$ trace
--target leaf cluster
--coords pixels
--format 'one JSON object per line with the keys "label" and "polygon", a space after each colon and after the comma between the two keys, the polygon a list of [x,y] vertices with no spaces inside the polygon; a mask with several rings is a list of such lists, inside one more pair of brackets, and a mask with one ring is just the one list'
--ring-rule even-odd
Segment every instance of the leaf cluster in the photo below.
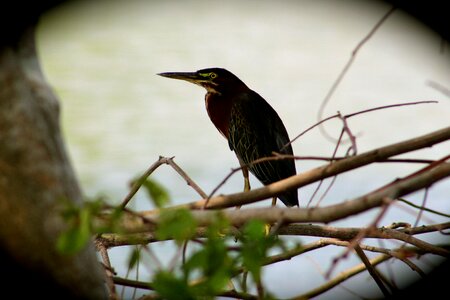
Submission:
{"label": "leaf cluster", "polygon": [[[237,236],[231,235],[230,224],[219,212],[216,217],[206,230],[206,236],[202,239],[197,239],[196,247],[180,265],[177,271],[163,270],[159,271],[153,279],[152,286],[160,296],[166,299],[211,299],[227,290],[229,286],[233,286],[231,279],[242,270],[249,273],[254,283],[258,283],[261,279],[262,267],[271,249],[282,244],[275,236],[267,235],[267,225],[258,220],[251,220],[242,227],[241,233]],[[187,243],[187,239],[193,238],[196,229],[196,225],[189,211],[184,209],[166,212],[170,217],[164,216],[157,230],[157,235],[163,238],[173,238],[181,247],[180,242]],[[246,286],[246,282],[235,281],[242,286]]]}

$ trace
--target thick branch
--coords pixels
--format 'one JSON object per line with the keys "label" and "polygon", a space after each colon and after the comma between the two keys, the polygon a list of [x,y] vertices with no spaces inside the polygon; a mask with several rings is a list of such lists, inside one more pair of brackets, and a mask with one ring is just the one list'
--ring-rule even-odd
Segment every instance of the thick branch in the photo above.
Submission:
{"label": "thick branch", "polygon": [[[426,168],[402,179],[387,185],[375,191],[360,197],[337,204],[321,207],[317,207],[305,209],[299,208],[279,208],[275,207],[267,208],[260,208],[233,210],[227,210],[220,212],[234,225],[238,226],[245,223],[250,219],[260,219],[270,223],[275,223],[281,220],[285,223],[308,222],[320,222],[327,223],[348,217],[382,205],[385,198],[395,199],[428,186],[446,177],[450,176],[450,163],[442,163],[433,168]],[[192,211],[193,215],[200,225],[207,225],[213,220],[218,212],[212,211]],[[153,223],[157,223],[157,214],[153,211],[148,212],[143,212],[141,215]]]}
{"label": "thick branch", "polygon": [[[450,126],[443,129],[418,137],[402,142],[394,144],[370,151],[325,165],[288,178],[261,188],[256,189],[243,193],[239,193],[214,197],[208,200],[207,209],[231,207],[255,202],[260,200],[269,198],[287,190],[302,187],[322,179],[326,178],[376,162],[380,162],[397,155],[432,146],[450,139]],[[191,209],[203,209],[206,200],[204,199],[198,201],[184,204],[177,207],[185,207]]]}

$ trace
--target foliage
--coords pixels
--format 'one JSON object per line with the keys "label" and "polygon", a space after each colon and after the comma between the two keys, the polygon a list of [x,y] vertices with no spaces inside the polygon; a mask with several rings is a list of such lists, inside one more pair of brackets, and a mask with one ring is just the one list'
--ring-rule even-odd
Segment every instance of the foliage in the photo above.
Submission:
{"label": "foliage", "polygon": [[[226,290],[235,274],[243,268],[250,272],[255,282],[260,281],[261,270],[263,263],[267,258],[267,252],[280,242],[272,236],[267,236],[264,223],[257,220],[252,220],[245,225],[242,234],[237,238],[230,234],[230,224],[221,214],[217,214],[213,221],[206,229],[206,236],[180,267],[176,273],[169,270],[162,270],[156,273],[153,283],[153,287],[159,295],[166,299],[210,299]],[[170,219],[174,222],[179,222],[185,227],[189,227],[190,231],[195,233],[196,226],[194,222],[188,221],[189,211],[182,209],[171,212],[171,216],[181,216],[180,219]],[[164,228],[164,239],[171,237],[179,243],[179,226],[173,226],[165,227],[166,222],[160,222],[159,227]],[[231,247],[236,251],[230,251]]]}
{"label": "foliage", "polygon": [[156,207],[161,208],[170,202],[170,196],[166,188],[164,187],[156,181],[152,179],[148,178],[144,178],[143,180],[142,178],[140,183],[147,193],[150,199],[154,203]]}
{"label": "foliage", "polygon": [[168,210],[163,210],[161,213],[159,224],[155,233],[157,238],[164,240],[172,238],[180,244],[185,240],[192,238],[194,236],[196,227],[196,223],[189,211],[186,209],[172,209]]}
{"label": "foliage", "polygon": [[71,202],[67,201],[64,201],[65,208],[62,214],[63,218],[65,219],[67,228],[59,237],[56,244],[56,247],[59,252],[69,255],[73,255],[83,249],[91,238],[93,234],[92,227],[92,219],[99,211],[102,204],[102,200],[97,200],[99,201],[85,202],[83,206],[77,206]]}

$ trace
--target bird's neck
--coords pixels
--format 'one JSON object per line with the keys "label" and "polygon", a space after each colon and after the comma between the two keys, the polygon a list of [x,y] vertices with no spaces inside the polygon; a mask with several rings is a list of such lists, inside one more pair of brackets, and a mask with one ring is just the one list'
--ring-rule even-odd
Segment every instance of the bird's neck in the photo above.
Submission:
{"label": "bird's neck", "polygon": [[228,139],[228,129],[231,112],[231,110],[233,103],[232,99],[222,94],[212,92],[208,92],[205,96],[205,103],[208,114],[211,120],[215,126],[224,137]]}

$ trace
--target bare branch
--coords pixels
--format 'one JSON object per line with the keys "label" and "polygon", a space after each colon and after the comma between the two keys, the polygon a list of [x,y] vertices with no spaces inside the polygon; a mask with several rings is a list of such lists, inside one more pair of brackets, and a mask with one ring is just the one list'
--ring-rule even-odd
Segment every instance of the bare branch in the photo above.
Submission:
{"label": "bare branch", "polygon": [[131,187],[130,191],[127,195],[123,200],[121,205],[119,206],[123,209],[125,207],[138,191],[144,182],[146,178],[152,174],[157,168],[163,164],[168,164],[168,161],[172,159],[173,158],[168,158],[160,156],[158,160],[149,167],[146,171],[139,179],[134,182],[132,187]]}
{"label": "bare branch", "polygon": [[396,9],[395,7],[392,7],[377,23],[372,29],[358,44],[352,52],[350,59],[348,61],[335,81],[322,102],[320,107],[318,111],[318,119],[321,120],[326,106],[339,85],[347,73],[354,61],[358,52],[364,45],[375,33],[387,19]]}
{"label": "bare branch", "polygon": [[348,118],[369,112],[377,111],[378,110],[396,107],[407,106],[413,105],[424,104],[438,103],[438,101],[432,100],[426,100],[424,101],[410,102],[395,104],[377,107],[361,111],[358,112],[345,115],[344,118]]}
{"label": "bare branch", "polygon": [[381,278],[378,272],[368,259],[364,252],[358,244],[354,248],[356,252],[366,267],[369,273],[375,281],[385,297],[388,297],[390,294],[386,287],[385,287]]}
{"label": "bare branch", "polygon": [[[384,161],[390,157],[431,146],[450,139],[450,127],[448,127],[429,134],[398,143],[383,147],[325,165],[269,185],[243,193],[232,194],[225,196],[219,196],[211,198],[207,208],[223,208],[246,204],[269,198],[282,192],[289,189],[298,188],[307,185],[323,178],[326,178],[379,161]],[[185,207],[191,209],[200,209],[204,207],[205,199],[181,205],[176,207]]]}
{"label": "bare branch", "polygon": [[423,206],[419,206],[407,200],[402,198],[398,198],[397,200],[405,203],[408,205],[421,210],[429,212],[435,214],[450,218],[450,214],[443,213],[438,211],[427,208]]}
{"label": "bare branch", "polygon": [[[333,238],[345,241],[353,239],[361,232],[362,228],[348,228],[328,226],[323,226],[308,224],[288,224],[280,227],[277,231],[277,235],[288,236],[313,236],[318,237]],[[145,232],[141,233],[122,234],[114,233],[105,233],[96,238],[100,239],[103,245],[108,248],[122,246],[141,244],[146,244],[161,241],[156,238],[152,232]],[[388,234],[385,229],[395,230],[408,235],[413,235],[441,231],[450,228],[450,223],[445,223],[419,226],[412,228],[405,228],[397,229],[385,227],[374,229],[367,233],[365,238],[390,239],[396,238]],[[200,238],[206,237],[206,227],[198,227],[196,233],[195,237]],[[238,235],[240,231],[234,227],[229,234],[234,235]]]}
{"label": "bare branch", "polygon": [[[222,212],[224,216],[228,218],[231,224],[238,225],[244,224],[248,220],[254,218],[260,219],[270,223],[274,223],[280,220],[287,223],[304,222],[322,222],[326,223],[337,220],[366,211],[372,208],[380,206],[386,198],[394,199],[429,186],[435,182],[450,176],[450,163],[441,163],[433,168],[425,167],[419,174],[411,175],[384,186],[375,191],[357,198],[333,205],[305,209],[299,208],[258,208],[235,210],[227,210]],[[192,211],[193,215],[201,225],[207,225],[215,218],[216,212],[212,211]],[[142,217],[150,218],[150,222],[157,222],[157,212],[152,211],[142,213]],[[226,199],[230,196],[220,196],[211,199],[211,201],[218,198]],[[277,184],[273,184],[269,186],[274,186]]]}
{"label": "bare branch", "polygon": [[209,197],[208,196],[192,179],[185,171],[174,162],[173,157],[168,159],[167,163],[184,179],[188,185],[192,187],[201,197],[205,198]]}
{"label": "bare branch", "polygon": [[[323,293],[331,289],[347,279],[360,273],[366,270],[366,266],[362,263],[341,273],[337,276],[330,280],[326,283],[316,288],[311,290],[306,293],[291,298],[292,300],[303,299],[309,299],[313,297]],[[391,257],[387,255],[381,255],[374,258],[369,261],[372,266],[375,266],[385,261],[390,259]]]}

